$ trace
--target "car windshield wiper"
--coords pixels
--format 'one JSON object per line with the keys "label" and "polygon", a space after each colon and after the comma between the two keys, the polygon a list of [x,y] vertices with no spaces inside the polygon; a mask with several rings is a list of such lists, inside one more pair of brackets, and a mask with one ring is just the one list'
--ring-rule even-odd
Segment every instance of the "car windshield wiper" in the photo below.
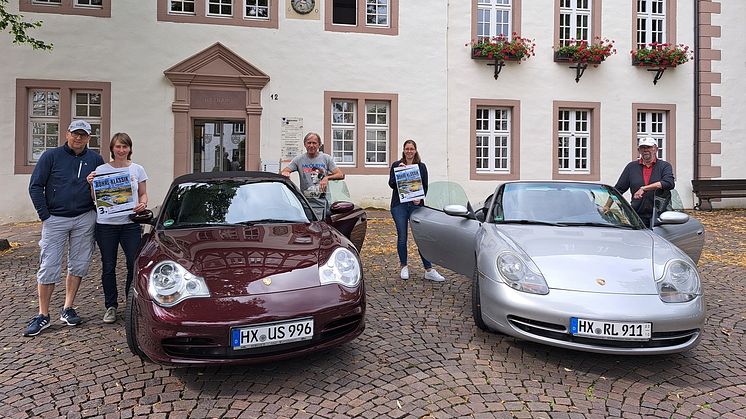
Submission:
{"label": "car windshield wiper", "polygon": [[631,225],[621,225],[608,223],[594,222],[561,222],[556,225],[563,226],[580,226],[603,227],[607,227],[625,229],[635,229],[635,227]]}
{"label": "car windshield wiper", "polygon": [[181,222],[183,223],[178,223],[166,226],[164,225],[165,228],[170,229],[186,228],[207,227],[218,227],[231,226],[235,225],[231,223],[219,222]]}
{"label": "car windshield wiper", "polygon": [[519,219],[509,219],[507,220],[503,220],[496,223],[499,224],[536,224],[540,225],[559,226],[563,225],[552,222],[542,221],[537,220]]}
{"label": "car windshield wiper", "polygon": [[249,220],[238,222],[235,224],[246,225],[250,225],[248,226],[259,224],[285,223],[294,223],[305,222],[300,220],[277,219],[269,218],[264,218],[266,219]]}

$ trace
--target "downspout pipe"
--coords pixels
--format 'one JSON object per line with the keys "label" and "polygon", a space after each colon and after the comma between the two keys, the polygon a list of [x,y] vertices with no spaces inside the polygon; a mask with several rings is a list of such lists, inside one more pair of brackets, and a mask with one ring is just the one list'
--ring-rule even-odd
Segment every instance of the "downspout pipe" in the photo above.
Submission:
{"label": "downspout pipe", "polygon": [[693,179],[700,180],[700,170],[699,166],[700,150],[700,64],[700,15],[700,0],[694,0],[694,48],[695,53],[694,60],[694,87],[693,91],[694,95],[694,133],[693,137],[694,141],[693,148],[694,155],[693,162]]}

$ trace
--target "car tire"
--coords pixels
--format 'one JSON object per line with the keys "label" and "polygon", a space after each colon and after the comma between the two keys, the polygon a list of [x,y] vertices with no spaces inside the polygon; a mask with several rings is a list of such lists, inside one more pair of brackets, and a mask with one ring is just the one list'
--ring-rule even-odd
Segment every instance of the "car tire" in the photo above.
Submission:
{"label": "car tire", "polygon": [[129,291],[127,298],[127,304],[125,314],[125,328],[127,344],[131,352],[139,357],[144,361],[148,361],[148,358],[140,348],[137,341],[136,320],[136,312],[134,294],[134,285]]}
{"label": "car tire", "polygon": [[476,326],[480,329],[484,331],[489,331],[489,329],[483,320],[482,315],[481,309],[479,280],[478,267],[475,267],[474,272],[472,276],[472,312],[474,321]]}

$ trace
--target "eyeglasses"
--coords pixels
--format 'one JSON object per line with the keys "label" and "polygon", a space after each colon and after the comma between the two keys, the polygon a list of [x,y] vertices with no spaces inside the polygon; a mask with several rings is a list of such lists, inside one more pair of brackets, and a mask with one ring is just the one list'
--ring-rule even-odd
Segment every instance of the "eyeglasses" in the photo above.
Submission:
{"label": "eyeglasses", "polygon": [[86,132],[79,132],[75,131],[77,132],[71,132],[71,134],[73,137],[82,138],[86,138],[90,136],[91,135]]}

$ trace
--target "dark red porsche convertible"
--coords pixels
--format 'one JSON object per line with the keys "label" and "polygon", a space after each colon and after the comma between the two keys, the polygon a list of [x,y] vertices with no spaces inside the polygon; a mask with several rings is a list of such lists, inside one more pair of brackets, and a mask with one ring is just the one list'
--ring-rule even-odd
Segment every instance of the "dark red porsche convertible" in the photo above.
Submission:
{"label": "dark red porsche convertible", "polygon": [[366,304],[362,267],[358,252],[364,240],[367,221],[365,211],[348,202],[334,202],[326,220],[317,220],[307,201],[291,181],[282,176],[263,172],[219,172],[184,175],[174,180],[157,217],[140,217],[139,222],[154,226],[145,236],[136,263],[135,279],[129,292],[125,317],[127,342],[131,351],[144,359],[171,364],[223,364],[273,361],[328,348],[348,342],[363,333]]}

